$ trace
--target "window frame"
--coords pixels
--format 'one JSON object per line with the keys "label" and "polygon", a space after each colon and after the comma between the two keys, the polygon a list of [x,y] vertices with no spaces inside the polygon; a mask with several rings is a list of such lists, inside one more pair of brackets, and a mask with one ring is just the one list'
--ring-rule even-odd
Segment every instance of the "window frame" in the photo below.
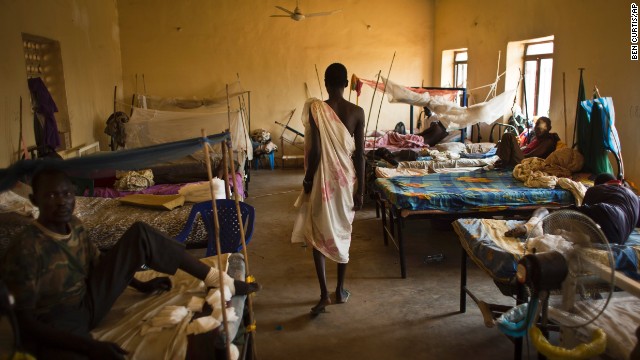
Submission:
{"label": "window frame", "polygon": [[[530,61],[535,61],[536,65],[536,74],[535,74],[533,114],[526,114],[531,117],[535,116],[538,112],[539,98],[540,94],[539,94],[541,63],[543,59],[553,59],[553,52],[543,54],[527,55],[527,53],[529,46],[542,44],[549,43],[554,44],[554,40],[546,40],[542,41],[526,43],[525,46],[523,58],[523,78],[525,75],[526,63]],[[525,103],[526,91],[523,84],[522,92],[523,94],[521,101],[521,107],[526,110],[527,107]],[[527,98],[527,103],[529,100]]]}
{"label": "window frame", "polygon": [[[453,56],[453,83],[454,87],[461,87],[466,88],[467,83],[467,79],[466,75],[468,74],[468,50],[457,50],[459,51],[454,51]],[[458,66],[462,66],[460,65],[464,65],[466,66],[465,73],[465,77],[464,82],[462,86],[458,86],[458,74],[459,76]],[[460,53],[466,53],[467,55],[467,60],[460,61],[456,60],[458,54],[462,54]]]}

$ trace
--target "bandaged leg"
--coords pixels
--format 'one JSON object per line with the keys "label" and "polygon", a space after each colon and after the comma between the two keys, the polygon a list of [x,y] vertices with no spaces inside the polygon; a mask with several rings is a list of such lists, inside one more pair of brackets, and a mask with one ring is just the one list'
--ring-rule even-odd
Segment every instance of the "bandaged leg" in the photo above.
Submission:
{"label": "bandaged leg", "polygon": [[[213,287],[220,288],[220,274],[217,269],[212,267],[209,271],[204,281],[205,285],[208,287]],[[235,280],[229,276],[226,272],[222,272],[223,282],[224,285],[228,286],[234,296],[236,293],[235,284],[234,286]]]}
{"label": "bandaged leg", "polygon": [[[228,287],[231,291],[231,295],[246,295],[260,290],[261,286],[257,283],[253,282],[248,283],[243,281],[235,280],[229,276],[226,272],[222,272],[223,280],[223,284]],[[219,284],[220,276],[218,270],[215,268],[210,268],[209,272],[204,280],[205,285],[208,287],[213,287],[220,288],[220,282]]]}
{"label": "bandaged leg", "polygon": [[542,223],[541,219],[542,219],[549,214],[548,210],[545,208],[537,208],[533,213],[530,219],[524,224],[518,225],[512,229],[507,231],[504,235],[508,237],[521,237],[526,235],[529,237],[535,237],[543,235]]}

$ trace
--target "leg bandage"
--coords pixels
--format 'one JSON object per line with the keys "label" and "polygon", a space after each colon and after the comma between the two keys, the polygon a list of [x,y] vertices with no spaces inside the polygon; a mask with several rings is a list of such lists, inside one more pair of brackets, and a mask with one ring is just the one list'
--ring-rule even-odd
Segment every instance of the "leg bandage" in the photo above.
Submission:
{"label": "leg bandage", "polygon": [[[215,268],[212,267],[209,271],[204,281],[205,285],[208,287],[213,287],[220,288],[219,277],[219,271]],[[234,279],[225,273],[227,272],[222,272],[223,278],[223,284],[229,287],[232,294],[236,294],[235,293]]]}

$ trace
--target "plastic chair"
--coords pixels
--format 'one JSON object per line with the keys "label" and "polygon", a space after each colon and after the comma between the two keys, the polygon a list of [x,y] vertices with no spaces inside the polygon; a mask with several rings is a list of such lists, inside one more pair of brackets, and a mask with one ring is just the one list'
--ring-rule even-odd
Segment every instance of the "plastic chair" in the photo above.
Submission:
{"label": "plastic chair", "polygon": [[271,170],[274,170],[275,164],[275,151],[270,152],[272,153],[265,154],[261,154],[257,156],[255,154],[253,161],[254,169],[257,170],[261,167],[261,159],[265,158],[265,156],[268,160],[269,164]]}
{"label": "plastic chair", "polygon": [[[220,228],[220,235],[221,249],[222,253],[232,253],[242,251],[242,244],[239,226],[237,216],[237,212],[234,200],[224,199],[217,199],[216,203]],[[202,219],[208,234],[206,256],[212,256],[217,254],[215,243],[214,221],[212,215],[212,205],[211,201],[202,202],[194,204],[183,230],[174,238],[178,241],[184,243],[188,237],[192,229],[198,213]],[[253,207],[241,201],[240,206],[242,217],[242,221],[245,226],[245,242],[248,246],[254,230],[255,211]]]}

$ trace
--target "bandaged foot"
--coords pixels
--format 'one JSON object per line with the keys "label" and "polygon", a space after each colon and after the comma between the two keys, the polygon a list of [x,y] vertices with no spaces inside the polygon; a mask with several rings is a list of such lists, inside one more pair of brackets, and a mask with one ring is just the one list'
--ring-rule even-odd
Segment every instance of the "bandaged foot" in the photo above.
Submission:
{"label": "bandaged foot", "polygon": [[525,225],[524,224],[520,224],[504,233],[504,236],[509,237],[520,237],[526,235],[527,231],[527,229]]}
{"label": "bandaged foot", "polygon": [[543,235],[542,224],[538,216],[533,216],[524,224],[518,225],[514,228],[504,233],[504,235],[508,237],[522,237],[526,235],[531,238]]}

